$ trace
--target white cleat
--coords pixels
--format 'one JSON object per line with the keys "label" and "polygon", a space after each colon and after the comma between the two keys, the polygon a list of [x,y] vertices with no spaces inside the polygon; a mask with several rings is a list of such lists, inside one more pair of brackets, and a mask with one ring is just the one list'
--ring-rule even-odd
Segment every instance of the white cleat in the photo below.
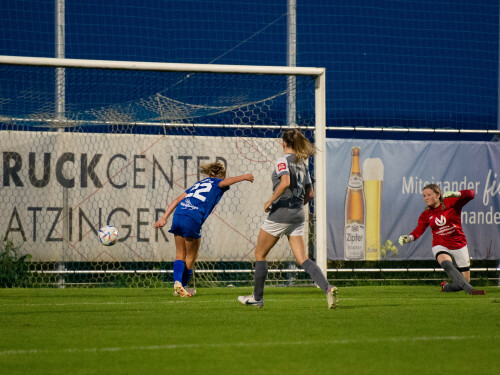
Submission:
{"label": "white cleat", "polygon": [[[187,292],[193,296],[197,293],[197,290],[195,288],[191,288],[185,287],[184,288]],[[174,288],[173,296],[180,296],[180,295]]]}
{"label": "white cleat", "polygon": [[253,306],[257,308],[262,308],[264,303],[263,300],[264,299],[259,300],[255,300],[254,296],[252,295],[248,295],[250,296],[239,296],[238,299],[239,302],[245,305]]}
{"label": "white cleat", "polygon": [[327,294],[328,309],[335,309],[338,305],[338,291],[337,287],[333,286],[332,286],[328,289]]}
{"label": "white cleat", "polygon": [[174,293],[176,293],[181,297],[190,297],[193,295],[187,291],[178,280],[174,284]]}

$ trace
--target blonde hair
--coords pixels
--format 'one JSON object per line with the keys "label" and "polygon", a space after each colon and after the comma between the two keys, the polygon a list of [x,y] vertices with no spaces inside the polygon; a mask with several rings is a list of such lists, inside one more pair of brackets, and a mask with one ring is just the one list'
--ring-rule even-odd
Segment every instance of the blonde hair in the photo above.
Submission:
{"label": "blonde hair", "polygon": [[203,174],[209,177],[214,178],[219,178],[224,179],[226,175],[226,169],[225,167],[222,163],[218,162],[212,162],[214,163],[204,164],[199,166],[199,171]]}
{"label": "blonde hair", "polygon": [[304,160],[315,154],[316,151],[315,148],[309,140],[297,129],[288,129],[283,133],[282,139],[287,145],[289,147],[295,151],[295,156],[297,162]]}

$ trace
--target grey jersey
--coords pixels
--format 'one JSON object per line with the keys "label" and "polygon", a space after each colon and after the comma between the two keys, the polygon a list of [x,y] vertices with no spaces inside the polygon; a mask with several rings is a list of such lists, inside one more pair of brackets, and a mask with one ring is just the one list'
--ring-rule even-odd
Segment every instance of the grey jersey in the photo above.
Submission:
{"label": "grey jersey", "polygon": [[272,204],[268,219],[271,221],[279,223],[299,223],[305,221],[304,209],[303,208],[304,203],[305,187],[312,184],[305,160],[295,164],[295,154],[288,154],[277,159],[275,164],[275,168],[272,174],[273,192],[281,182],[281,176],[286,174],[290,175],[290,185],[286,190],[283,195]]}

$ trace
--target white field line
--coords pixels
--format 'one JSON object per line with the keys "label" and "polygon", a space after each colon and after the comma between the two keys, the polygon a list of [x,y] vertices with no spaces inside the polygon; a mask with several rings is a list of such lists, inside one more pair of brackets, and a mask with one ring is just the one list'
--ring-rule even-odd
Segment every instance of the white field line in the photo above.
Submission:
{"label": "white field line", "polygon": [[[129,305],[174,304],[185,303],[188,301],[196,301],[192,303],[208,304],[215,303],[219,304],[224,303],[231,303],[238,302],[236,295],[228,299],[220,300],[203,300],[199,297],[187,298],[177,298],[174,300],[167,299],[167,297],[162,301],[157,300],[130,302],[78,302],[56,303],[40,303],[18,304],[11,304],[17,307],[48,307],[55,306],[59,307],[64,306],[92,306]],[[306,301],[311,302],[320,301],[324,298],[321,294],[316,298],[301,298],[285,299],[265,298],[266,303],[283,302],[289,302]],[[365,301],[374,299],[376,298],[361,298],[349,297],[343,298],[340,296],[338,301]],[[405,298],[404,301],[419,301],[423,299],[417,297],[415,298]],[[484,297],[475,299],[488,300],[498,300],[497,297]],[[390,300],[390,297],[382,299],[377,297],[376,299],[380,301]],[[0,312],[2,307],[7,306],[8,302],[4,302],[3,306],[0,306]]]}
{"label": "white field line", "polygon": [[44,349],[12,350],[6,350],[0,351],[0,356],[23,355],[37,355],[42,354],[65,353],[69,354],[118,352],[157,351],[163,351],[183,349],[201,349],[210,348],[214,349],[232,347],[260,347],[265,346],[269,347],[288,346],[325,345],[357,345],[369,343],[371,344],[394,343],[408,343],[429,342],[452,341],[485,340],[500,339],[498,335],[491,336],[477,335],[469,336],[433,336],[411,337],[399,337],[346,339],[317,340],[297,341],[284,341],[262,342],[239,342],[195,344],[172,344],[143,346],[92,348],[73,348],[48,350]]}
{"label": "white field line", "polygon": [[[236,295],[229,299],[219,300],[201,300],[200,297],[186,298],[176,298],[176,300],[168,300],[160,301],[156,300],[131,302],[90,302],[46,303],[16,304],[12,304],[16,307],[48,307],[55,306],[59,307],[64,306],[96,306],[101,305],[105,306],[110,305],[137,305],[160,304],[176,304],[183,303],[187,301],[196,301],[192,303],[215,303],[219,304],[224,303],[231,303],[238,302]],[[325,297],[318,295],[318,298],[278,299],[266,299],[266,302],[297,302],[297,300],[302,301],[319,301]],[[360,298],[342,298],[342,301],[357,300]],[[4,304],[5,307],[8,304]]]}

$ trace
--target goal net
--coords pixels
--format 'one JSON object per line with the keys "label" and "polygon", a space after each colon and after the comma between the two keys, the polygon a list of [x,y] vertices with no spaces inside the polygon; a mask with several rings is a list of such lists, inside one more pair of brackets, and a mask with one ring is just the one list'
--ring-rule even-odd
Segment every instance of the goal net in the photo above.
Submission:
{"label": "goal net", "polygon": [[[132,286],[160,287],[171,284],[175,247],[172,234],[168,233],[171,217],[164,228],[156,229],[152,226],[162,215],[170,202],[201,178],[198,166],[218,160],[226,165],[228,177],[253,172],[255,183],[243,182],[230,187],[203,226],[200,252],[195,267],[196,286],[243,285],[251,281],[257,235],[264,219],[263,204],[272,192],[271,175],[275,159],[282,154],[280,136],[285,128],[297,125],[317,147],[320,157],[324,149],[319,144],[323,130],[318,131],[316,125],[324,109],[324,78],[322,69],[306,68],[250,67],[117,62],[3,57],[1,61],[0,114],[2,161],[0,200],[3,214],[0,218],[0,227],[3,243],[11,242],[23,254],[31,254],[32,284]],[[301,278],[286,240],[281,239],[269,255],[271,283],[292,283]],[[321,262],[322,269],[326,271],[326,247],[317,254],[316,237],[324,231],[315,227],[320,202],[323,196],[317,171],[325,166],[317,155],[309,165],[317,193],[316,207],[306,207],[311,224],[307,236],[310,254]],[[97,239],[97,232],[104,224],[118,227],[119,241],[113,246],[102,246]]]}

